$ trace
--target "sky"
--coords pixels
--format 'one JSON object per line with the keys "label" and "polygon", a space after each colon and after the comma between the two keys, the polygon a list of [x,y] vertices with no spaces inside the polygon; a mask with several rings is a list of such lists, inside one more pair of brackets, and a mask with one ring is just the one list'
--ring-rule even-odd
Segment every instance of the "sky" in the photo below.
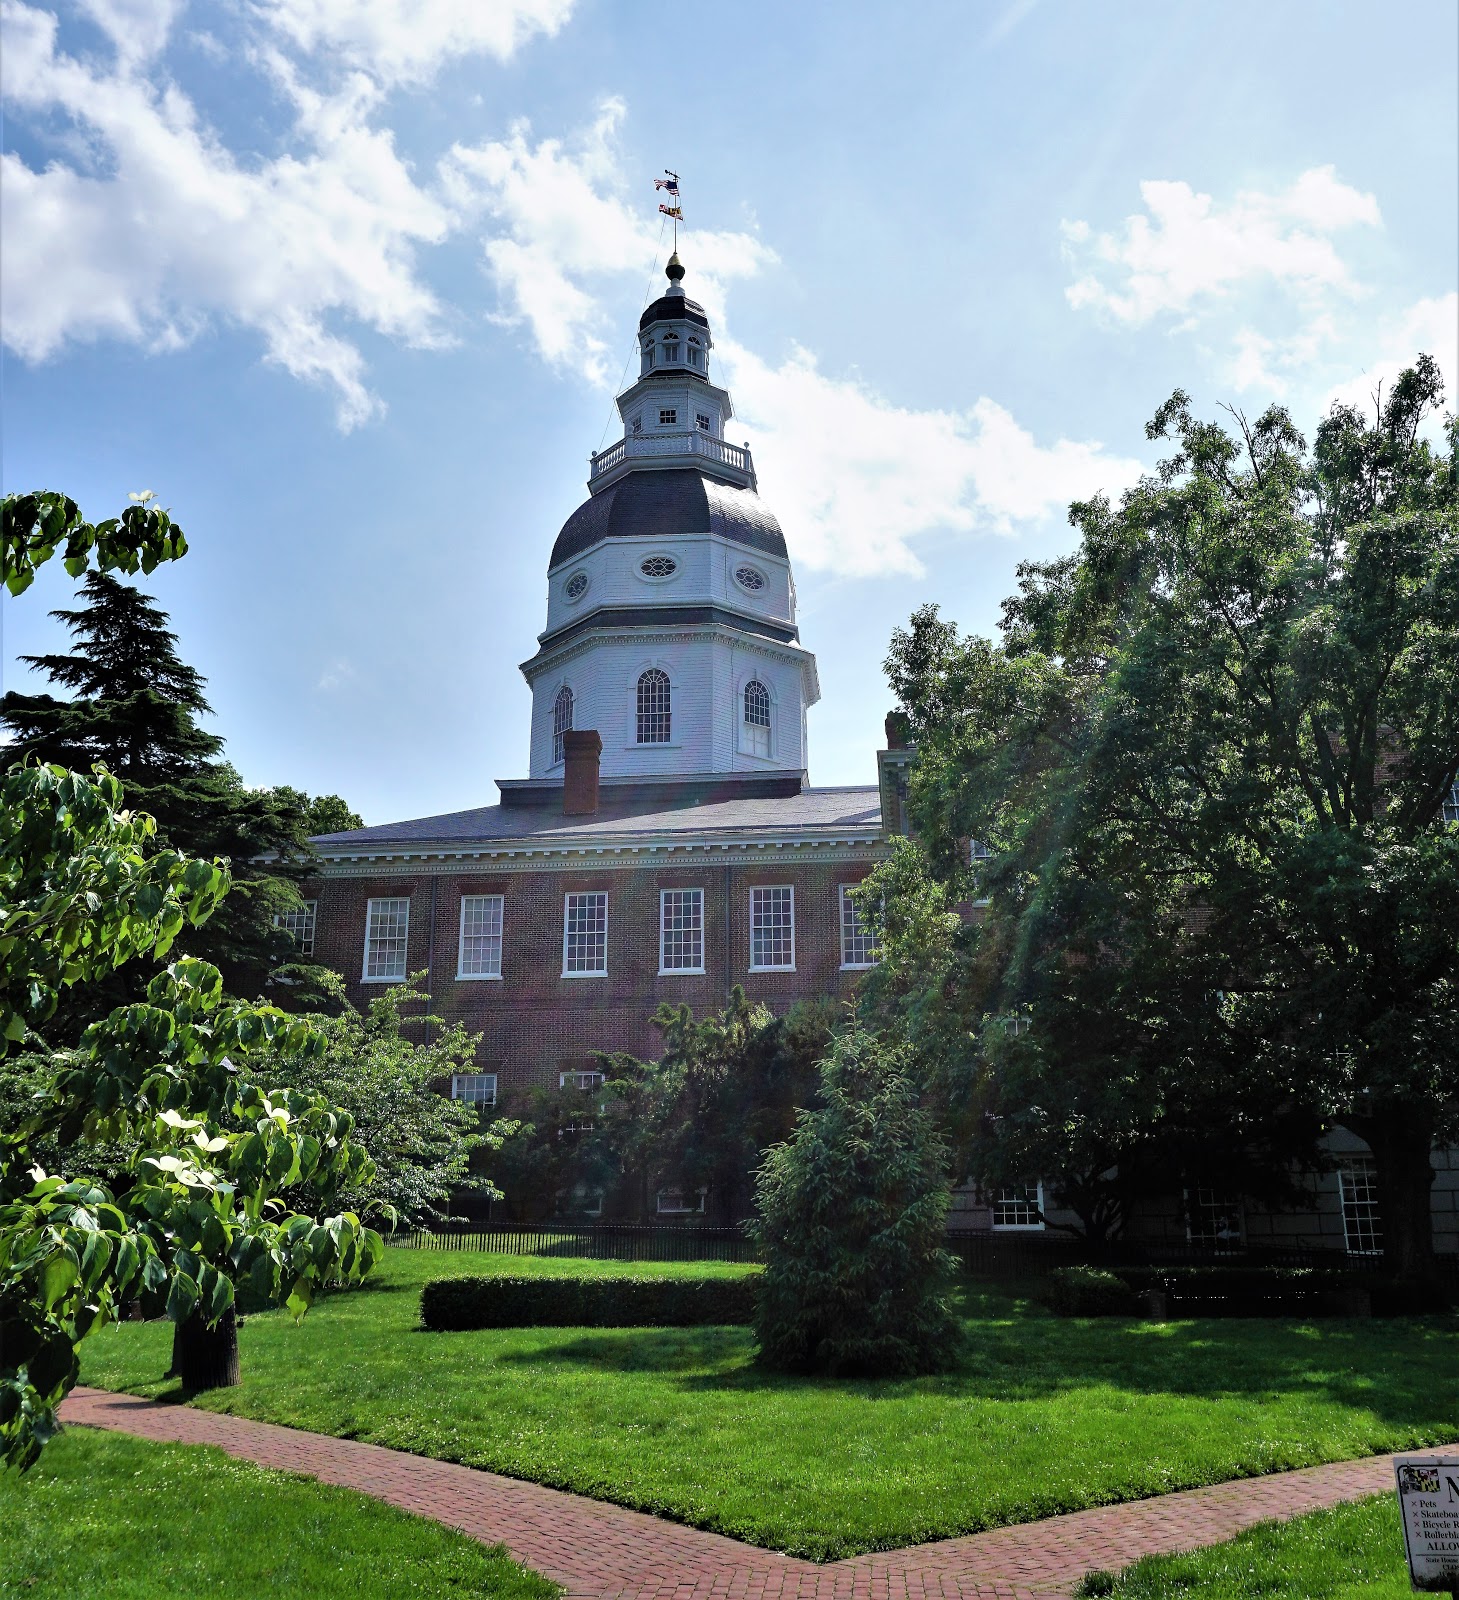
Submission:
{"label": "sky", "polygon": [[[621,431],[612,405],[667,252],[652,179],[670,167],[682,176],[686,289],[712,312],[715,364],[795,562],[802,642],[818,655],[823,699],[809,714],[812,783],[872,784],[889,695],[882,668],[891,631],[929,600],[966,628],[991,633],[1020,565],[1070,551],[1069,502],[1125,489],[1160,458],[1143,425],[1177,386],[1206,417],[1285,404],[1308,434],[1335,399],[1363,404],[1422,349],[1459,388],[1459,16],[1454,2],[1076,0],[824,0],[669,8],[623,0],[0,0],[0,334],[0,485],[64,490],[97,519],[151,489],[187,532],[191,553],[145,580],[208,684],[215,727],[245,780],[341,794],[370,824],[496,802],[494,779],[526,775],[530,698],[519,672],[545,622],[547,558],[559,526],[586,495],[587,456]],[[44,689],[16,658],[61,644],[48,612],[73,592],[56,562],[25,595],[2,603],[4,687]]]}

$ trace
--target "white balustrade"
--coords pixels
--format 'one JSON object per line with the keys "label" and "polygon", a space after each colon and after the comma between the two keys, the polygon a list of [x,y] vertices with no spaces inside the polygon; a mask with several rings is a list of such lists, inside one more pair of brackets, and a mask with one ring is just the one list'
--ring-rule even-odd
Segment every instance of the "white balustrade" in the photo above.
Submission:
{"label": "white balustrade", "polygon": [[737,446],[700,430],[684,432],[659,432],[628,436],[591,457],[590,482],[619,467],[628,459],[683,456],[702,456],[754,477],[749,447]]}

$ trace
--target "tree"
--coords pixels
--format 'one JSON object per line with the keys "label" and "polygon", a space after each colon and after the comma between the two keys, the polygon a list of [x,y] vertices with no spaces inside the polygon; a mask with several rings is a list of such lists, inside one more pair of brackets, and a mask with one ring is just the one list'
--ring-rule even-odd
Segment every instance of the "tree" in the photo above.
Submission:
{"label": "tree", "polygon": [[[1459,932],[1451,912],[1459,879],[1459,829],[1441,825],[1441,805],[1459,769],[1459,565],[1454,422],[1446,457],[1423,434],[1442,393],[1434,362],[1422,356],[1368,421],[1344,406],[1323,419],[1311,451],[1280,408],[1227,431],[1196,420],[1178,392],[1147,430],[1176,442],[1176,453],[1114,508],[1101,497],[1070,510],[1082,540],[1074,556],[1020,568],[1020,592],[1005,603],[1000,643],[963,637],[929,610],[895,639],[889,668],[919,750],[909,801],[930,873],[953,901],[984,897],[988,915],[944,961],[963,1023],[980,1006],[970,1079],[995,1100],[1051,1108],[1050,1123],[1118,1134],[1132,1097],[1100,1106],[1101,1074],[1116,1069],[1149,1104],[1153,1134],[1215,1133],[1207,1151],[1249,1146],[1254,1129],[1284,1130],[1289,1151],[1335,1120],[1358,1132],[1372,1148],[1385,1208],[1385,1257],[1395,1273],[1421,1277],[1431,1267],[1431,1146],[1459,1134]],[[914,984],[891,1007],[951,1037],[940,994]],[[1029,1034],[989,1050],[990,1022],[1025,1015]],[[1022,1100],[1062,1083],[1072,1103]],[[1017,1082],[1036,1045],[1047,1070]],[[1117,1139],[1106,1152],[1133,1166],[1139,1154]],[[991,860],[971,861],[970,839],[991,847]]]}
{"label": "tree", "polygon": [[513,1140],[504,1152],[503,1180],[516,1203],[548,1210],[575,1195],[601,1197],[604,1216],[637,1217],[654,1214],[660,1190],[677,1189],[686,1196],[705,1195],[707,1214],[722,1222],[738,1222],[751,1215],[755,1171],[769,1145],[790,1136],[797,1109],[816,1100],[819,1070],[837,1015],[832,1001],[800,1003],[779,1019],[736,985],[724,1010],[696,1021],[689,1007],[662,1003],[651,1020],[664,1039],[663,1055],[656,1061],[642,1061],[624,1052],[595,1058],[605,1082],[591,1089],[538,1090],[512,1111],[527,1123],[524,1137]]}
{"label": "tree", "polygon": [[[498,1150],[515,1125],[503,1120],[484,1125],[481,1110],[442,1093],[454,1073],[472,1071],[478,1040],[457,1023],[446,1028],[428,1013],[430,997],[420,987],[425,973],[417,973],[406,984],[390,987],[372,1000],[365,1014],[344,1003],[338,1015],[310,1015],[305,1018],[323,1044],[315,1054],[262,1058],[257,1071],[271,1082],[313,1094],[351,1114],[354,1138],[369,1148],[375,1169],[368,1185],[335,1192],[328,1200],[373,1222],[385,1218],[421,1228],[443,1220],[453,1195],[466,1191],[500,1199],[489,1179],[472,1171],[474,1153]],[[318,1211],[326,1198],[308,1184],[285,1195],[288,1203],[303,1211]]]}
{"label": "tree", "polygon": [[[295,883],[304,872],[316,807],[321,821],[355,820],[336,796],[313,801],[296,789],[251,790],[222,758],[223,740],[198,725],[209,709],[201,676],[179,658],[166,616],[143,593],[103,572],[90,572],[82,585],[83,607],[52,612],[77,638],[72,652],[22,658],[71,696],[8,694],[0,700],[0,717],[16,736],[6,753],[10,765],[44,761],[84,772],[99,763],[122,781],[130,804],[155,818],[161,843],[202,858],[225,856],[233,865],[234,892],[204,926],[183,932],[181,949],[218,964],[233,989],[259,993],[272,970],[295,955],[291,937],[276,924],[280,914],[299,904]],[[106,981],[99,992],[71,1000],[81,1022],[140,992],[140,977]],[[264,855],[275,858],[267,869],[257,863]]]}
{"label": "tree", "polygon": [[[174,1362],[188,1387],[236,1378],[235,1294],[305,1312],[318,1283],[358,1281],[379,1258],[382,1241],[348,1212],[319,1221],[283,1210],[276,1193],[308,1178],[322,1195],[369,1180],[370,1159],[350,1138],[350,1119],[314,1096],[264,1090],[248,1078],[247,1062],[261,1044],[283,1055],[317,1049],[316,1035],[277,1010],[224,1000],[218,969],[186,958],[153,978],[143,1000],[91,1025],[76,1050],[55,1056],[25,1117],[0,1129],[0,1462],[28,1467],[56,1429],[56,1407],[77,1378],[76,1346],[133,1300],[175,1322]],[[35,1051],[65,989],[144,957],[163,959],[179,933],[209,916],[229,889],[226,867],[156,848],[152,819],[120,811],[121,786],[104,772],[93,780],[51,766],[27,766],[0,776],[0,1053]],[[2,577],[18,593],[61,536],[54,525],[37,536],[7,499]],[[122,1148],[127,1186],[45,1171],[34,1159],[38,1149]],[[73,574],[84,566],[90,547],[80,535],[69,562]],[[186,547],[175,529],[154,559],[167,559]],[[99,559],[110,559],[103,529]]]}
{"label": "tree", "polygon": [[82,576],[94,558],[97,569],[152,572],[159,564],[180,558],[187,551],[187,541],[168,513],[149,503],[155,498],[150,491],[131,495],[132,504],[118,517],[94,525],[85,521],[73,499],[49,490],[4,497],[0,502],[0,579],[14,596],[20,594],[32,584],[35,572],[64,544],[63,566],[72,577]]}
{"label": "tree", "polygon": [[943,1247],[948,1196],[945,1151],[930,1115],[920,1107],[904,1055],[858,1029],[837,1037],[821,1070],[821,1107],[800,1112],[791,1139],[770,1149],[757,1177],[755,1234],[766,1259],[756,1309],[761,1361],[776,1369],[841,1376],[909,1374],[936,1370],[950,1362],[958,1348],[958,1326],[948,1304],[953,1262]]}

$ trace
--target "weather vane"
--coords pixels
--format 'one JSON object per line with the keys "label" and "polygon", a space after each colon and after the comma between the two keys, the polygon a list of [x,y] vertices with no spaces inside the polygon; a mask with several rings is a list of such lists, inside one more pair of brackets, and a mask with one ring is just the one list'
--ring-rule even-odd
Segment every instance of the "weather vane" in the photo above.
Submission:
{"label": "weather vane", "polygon": [[673,250],[677,251],[677,226],[683,219],[680,201],[679,175],[669,169],[665,169],[666,177],[654,179],[655,191],[664,190],[672,197],[674,204],[660,203],[658,208],[660,212],[672,220],[674,229]]}

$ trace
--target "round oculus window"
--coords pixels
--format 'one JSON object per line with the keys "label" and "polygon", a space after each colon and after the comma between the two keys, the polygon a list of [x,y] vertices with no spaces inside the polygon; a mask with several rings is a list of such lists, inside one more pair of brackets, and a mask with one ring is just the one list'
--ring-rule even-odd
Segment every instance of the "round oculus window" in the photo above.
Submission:
{"label": "round oculus window", "polygon": [[764,588],[766,580],[758,570],[748,566],[742,566],[735,571],[735,581],[741,587],[749,591],[755,592]]}
{"label": "round oculus window", "polygon": [[670,556],[651,556],[641,562],[639,569],[643,576],[653,579],[662,579],[672,576],[677,570],[677,562]]}
{"label": "round oculus window", "polygon": [[578,572],[569,578],[565,587],[566,598],[571,601],[575,601],[581,598],[589,586],[589,580],[586,573]]}

